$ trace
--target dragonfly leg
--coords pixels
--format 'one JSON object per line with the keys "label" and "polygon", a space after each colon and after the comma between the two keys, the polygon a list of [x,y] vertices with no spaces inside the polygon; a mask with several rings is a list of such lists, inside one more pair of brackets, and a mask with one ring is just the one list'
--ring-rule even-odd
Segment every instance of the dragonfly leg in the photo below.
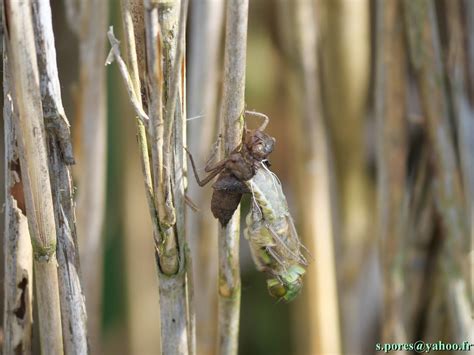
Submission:
{"label": "dragonfly leg", "polygon": [[200,187],[204,186],[216,176],[223,170],[225,169],[225,165],[228,159],[225,159],[218,163],[208,171],[207,170],[205,171],[210,173],[208,176],[201,180],[197,172],[197,171],[194,160],[191,153],[185,148],[184,148],[186,151],[190,159],[194,175],[197,182]]}

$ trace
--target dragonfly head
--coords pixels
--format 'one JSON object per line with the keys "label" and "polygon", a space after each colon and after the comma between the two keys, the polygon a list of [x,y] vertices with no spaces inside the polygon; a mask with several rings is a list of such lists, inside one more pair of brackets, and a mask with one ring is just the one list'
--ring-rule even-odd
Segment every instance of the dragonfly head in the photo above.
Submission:
{"label": "dragonfly head", "polygon": [[297,297],[301,290],[303,285],[302,277],[305,273],[305,269],[299,265],[293,265],[286,271],[280,274],[278,278],[274,278],[267,280],[267,287],[269,291],[270,295],[276,298],[286,300],[284,301],[289,302]]}

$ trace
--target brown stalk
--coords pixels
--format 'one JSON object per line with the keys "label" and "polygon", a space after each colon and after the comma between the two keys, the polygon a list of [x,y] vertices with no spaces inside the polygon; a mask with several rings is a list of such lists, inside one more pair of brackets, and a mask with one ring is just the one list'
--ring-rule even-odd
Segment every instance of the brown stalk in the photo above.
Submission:
{"label": "brown stalk", "polygon": [[107,111],[106,79],[104,63],[106,56],[106,37],[104,33],[107,27],[108,13],[108,2],[100,0],[66,0],[65,5],[67,18],[69,25],[79,39],[79,80],[77,94],[76,118],[79,141],[76,167],[78,191],[77,202],[77,231],[83,279],[83,284],[88,312],[88,329],[92,351],[101,353],[102,286],[103,282],[103,274],[100,265],[103,265],[103,246],[102,235],[105,207],[106,161],[106,152],[107,140],[106,133]]}
{"label": "brown stalk", "polygon": [[299,159],[297,163],[298,205],[301,216],[300,229],[302,239],[316,262],[312,262],[309,266],[305,277],[304,300],[300,316],[308,323],[308,336],[299,338],[300,351],[315,354],[340,354],[341,350],[338,296],[333,242],[334,238],[332,199],[331,193],[333,189],[331,182],[330,147],[321,109],[321,97],[317,55],[318,42],[315,4],[311,1],[301,0],[293,2],[282,0],[279,8],[286,53],[293,64],[293,81],[297,94],[297,122],[294,141]]}
{"label": "brown stalk", "polygon": [[466,203],[462,186],[460,170],[450,129],[448,103],[442,59],[437,20],[433,2],[421,0],[416,2],[404,1],[405,21],[411,62],[416,74],[416,79],[421,99],[422,108],[426,121],[429,142],[432,148],[434,157],[433,161],[436,174],[434,188],[437,209],[442,221],[444,232],[447,237],[443,245],[444,255],[440,261],[446,284],[444,298],[448,305],[449,315],[453,328],[457,330],[455,334],[457,340],[463,341],[472,330],[473,322],[470,316],[471,312],[463,312],[464,307],[458,305],[467,305],[470,309],[467,290],[472,275],[469,266],[467,249],[472,245],[472,237],[469,233],[468,220],[464,210]]}
{"label": "brown stalk", "polygon": [[376,104],[377,140],[378,195],[380,254],[380,258],[383,268],[383,321],[382,338],[384,342],[408,342],[403,320],[403,307],[402,300],[405,295],[405,283],[402,262],[406,248],[404,244],[405,226],[407,222],[403,215],[405,205],[407,149],[407,110],[405,101],[407,85],[406,81],[407,71],[406,54],[403,29],[400,23],[402,16],[400,3],[379,1],[377,10],[378,20],[381,26],[377,43],[376,82]]}

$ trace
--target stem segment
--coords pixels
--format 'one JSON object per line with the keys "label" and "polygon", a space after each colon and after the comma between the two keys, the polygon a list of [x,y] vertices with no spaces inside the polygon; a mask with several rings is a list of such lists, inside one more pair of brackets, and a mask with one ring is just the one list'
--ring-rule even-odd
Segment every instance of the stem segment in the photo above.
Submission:
{"label": "stem segment", "polygon": [[48,1],[33,0],[33,17],[35,28],[35,37],[40,76],[40,87],[43,111],[47,133],[50,179],[52,183],[53,202],[58,240],[57,254],[59,265],[59,281],[64,342],[66,354],[87,354],[88,350],[85,301],[79,276],[79,258],[77,248],[74,207],[72,194],[72,181],[68,165],[74,163],[69,125],[62,103],[60,85],[56,61],[56,54],[52,24],[51,8]]}
{"label": "stem segment", "polygon": [[[225,46],[224,76],[222,105],[220,115],[220,122],[224,140],[224,157],[239,145],[242,139],[243,123],[242,115],[245,107],[245,78],[247,39],[248,9],[249,4],[248,0],[229,0],[227,4]],[[218,284],[219,293],[218,304],[218,353],[228,355],[238,353],[238,342],[241,284],[240,277],[239,254],[240,222],[240,210],[238,207],[225,229],[219,224],[218,231],[219,273]]]}
{"label": "stem segment", "polygon": [[281,19],[288,32],[286,36],[287,53],[296,64],[294,70],[296,89],[298,96],[297,134],[294,144],[297,149],[298,165],[298,202],[300,206],[302,239],[313,256],[315,261],[309,265],[305,284],[303,318],[315,332],[305,339],[301,339],[302,347],[299,351],[314,354],[341,354],[341,346],[339,316],[339,308],[334,249],[333,200],[333,175],[330,162],[331,152],[327,132],[323,118],[317,54],[318,50],[316,13],[313,1],[300,0],[292,1],[282,0],[280,11]]}
{"label": "stem segment", "polygon": [[[14,354],[17,349],[23,354],[31,354],[31,344],[33,308],[32,298],[33,294],[33,266],[32,249],[28,227],[28,221],[25,215],[24,206],[24,199],[18,151],[14,123],[17,119],[13,106],[10,79],[10,72],[7,53],[4,53],[3,62],[4,122],[5,162],[5,223],[4,246],[5,265],[4,296],[5,300],[4,309],[4,337],[3,352],[7,355]],[[4,40],[4,49],[7,44]]]}
{"label": "stem segment", "polygon": [[[73,28],[78,29],[80,62],[77,119],[80,123],[80,152],[77,166],[78,178],[77,217],[77,227],[82,265],[84,288],[89,315],[88,320],[88,327],[92,353],[101,353],[101,317],[102,313],[103,249],[102,233],[105,208],[106,160],[106,152],[107,138],[106,134],[107,116],[106,74],[104,64],[106,56],[106,38],[105,34],[108,18],[108,1],[98,0],[81,0],[76,3],[78,11]],[[69,1],[71,7],[75,1]]]}
{"label": "stem segment", "polygon": [[56,253],[56,232],[51,190],[43,115],[39,85],[38,65],[36,55],[32,14],[29,2],[25,1],[5,1],[6,18],[7,48],[11,62],[11,77],[14,84],[14,103],[18,113],[17,119],[15,123],[19,146],[21,171],[30,233],[33,249],[40,329],[41,351],[45,354],[63,354],[63,348]]}
{"label": "stem segment", "polygon": [[[216,135],[217,114],[218,78],[221,66],[220,51],[223,32],[224,8],[224,2],[220,0],[191,1],[190,8],[191,15],[190,19],[189,40],[187,85],[188,91],[187,101],[189,117],[204,116],[200,120],[188,121],[189,132],[187,146],[200,161],[207,155]],[[217,295],[215,291],[217,287],[217,248],[211,246],[217,246],[217,221],[213,216],[210,209],[206,208],[199,213],[190,213],[186,215],[193,259],[198,261],[193,264],[195,281],[195,303],[197,323],[197,354],[213,354],[215,350],[217,327],[215,320],[217,316]],[[200,188],[194,179],[188,179],[188,193],[198,206],[210,206],[212,187]]]}

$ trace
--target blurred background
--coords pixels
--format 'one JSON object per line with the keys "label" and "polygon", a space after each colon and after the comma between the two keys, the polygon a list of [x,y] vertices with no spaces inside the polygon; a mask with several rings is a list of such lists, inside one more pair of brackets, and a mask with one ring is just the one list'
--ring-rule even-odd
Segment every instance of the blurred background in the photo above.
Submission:
{"label": "blurred background", "polygon": [[[271,168],[281,180],[299,235],[312,254],[302,295],[290,304],[275,301],[267,294],[265,276],[255,270],[245,238],[241,237],[242,297],[239,354],[376,354],[376,343],[429,342],[474,342],[473,305],[474,103],[474,0],[377,0],[250,0],[248,29],[246,95],[247,109],[266,113],[271,119],[266,131],[277,139],[276,147],[270,158]],[[99,286],[101,304],[93,316],[99,318],[102,354],[156,354],[159,346],[159,308],[151,223],[146,205],[133,112],[116,65],[107,66],[106,176],[102,231],[103,251],[98,264],[89,265],[84,279],[95,273],[103,276]],[[219,104],[223,74],[223,55],[225,0],[191,0],[187,34],[187,83],[188,145],[195,156],[201,173],[217,137]],[[212,354],[216,340],[217,272],[217,223],[209,212],[212,188],[198,188],[192,177],[188,178],[188,195],[199,207],[199,211],[187,210],[188,238],[192,252],[196,295],[198,354]],[[63,100],[72,128],[76,158],[75,179],[80,193],[81,158],[85,153],[78,104],[80,68],[80,40],[67,21],[65,2],[53,0],[51,4]],[[119,39],[123,38],[119,1],[110,0],[106,27],[112,24]],[[249,209],[249,199],[244,199],[241,205],[243,216]]]}

